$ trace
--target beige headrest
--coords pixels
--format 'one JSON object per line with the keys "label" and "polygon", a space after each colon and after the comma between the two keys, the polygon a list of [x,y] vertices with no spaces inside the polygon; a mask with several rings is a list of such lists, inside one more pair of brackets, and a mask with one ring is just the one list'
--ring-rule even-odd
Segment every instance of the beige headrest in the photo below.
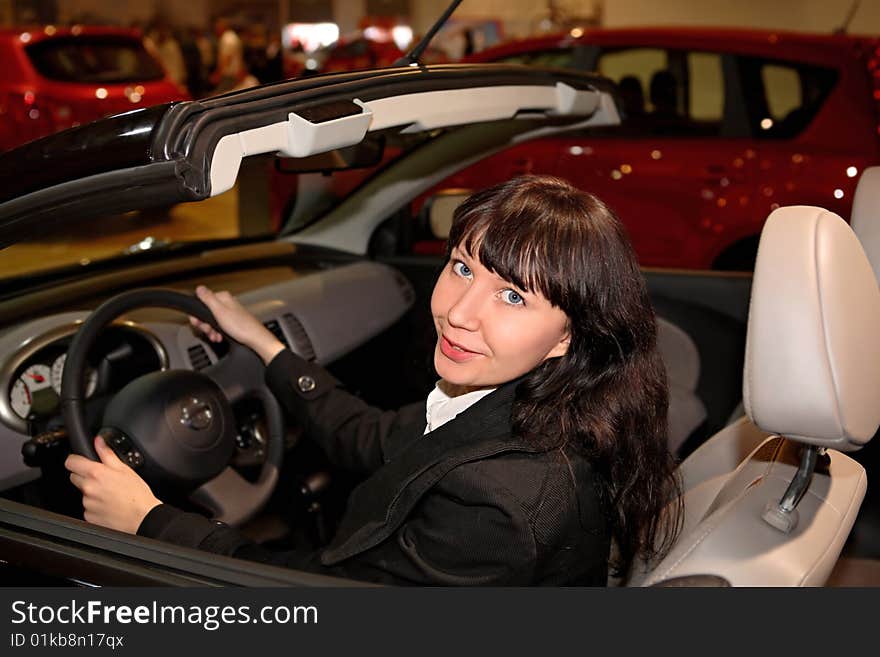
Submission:
{"label": "beige headrest", "polygon": [[819,207],[795,206],[776,209],[769,217],[762,232],[755,269],[749,313],[743,388],[744,406],[749,417],[760,429],[813,444],[843,450],[857,450],[873,436],[880,424],[880,288],[861,245],[849,225],[838,216]]}
{"label": "beige headrest", "polygon": [[871,167],[864,170],[857,185],[853,202],[850,225],[858,237],[878,279],[880,279],[880,167]]}

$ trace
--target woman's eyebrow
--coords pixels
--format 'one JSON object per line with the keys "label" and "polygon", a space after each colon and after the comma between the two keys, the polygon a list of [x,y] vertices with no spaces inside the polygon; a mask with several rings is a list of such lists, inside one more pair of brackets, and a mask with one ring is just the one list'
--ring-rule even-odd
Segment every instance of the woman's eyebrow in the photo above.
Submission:
{"label": "woman's eyebrow", "polygon": [[[524,296],[530,295],[531,292],[504,278],[495,272],[490,271],[490,274],[498,281],[504,285],[513,289],[517,292]],[[473,263],[474,259],[472,255],[465,250],[455,246],[450,253],[450,258]]]}

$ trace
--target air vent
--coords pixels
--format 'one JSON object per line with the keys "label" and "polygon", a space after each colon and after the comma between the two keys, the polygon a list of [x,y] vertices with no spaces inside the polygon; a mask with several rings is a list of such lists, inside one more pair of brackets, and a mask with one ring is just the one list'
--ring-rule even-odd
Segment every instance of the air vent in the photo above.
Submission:
{"label": "air vent", "polygon": [[264,322],[264,326],[272,332],[286,347],[290,348],[290,345],[280,326],[278,321],[273,319],[266,322]]}
{"label": "air vent", "polygon": [[206,368],[211,365],[210,357],[208,355],[203,345],[197,344],[188,348],[188,352],[189,360],[193,369],[198,371]]}
{"label": "air vent", "polygon": [[292,337],[294,351],[303,358],[310,361],[314,361],[316,357],[315,351],[311,341],[303,326],[295,316],[290,313],[285,313],[283,317],[289,333]]}

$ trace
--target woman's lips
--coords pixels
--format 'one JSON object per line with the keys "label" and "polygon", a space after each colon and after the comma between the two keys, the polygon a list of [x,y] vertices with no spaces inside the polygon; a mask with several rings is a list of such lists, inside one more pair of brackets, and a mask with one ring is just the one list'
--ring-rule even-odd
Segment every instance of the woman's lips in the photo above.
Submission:
{"label": "woman's lips", "polygon": [[471,360],[481,355],[479,353],[467,350],[447,340],[445,336],[441,335],[440,342],[440,350],[446,357],[455,362],[463,362]]}

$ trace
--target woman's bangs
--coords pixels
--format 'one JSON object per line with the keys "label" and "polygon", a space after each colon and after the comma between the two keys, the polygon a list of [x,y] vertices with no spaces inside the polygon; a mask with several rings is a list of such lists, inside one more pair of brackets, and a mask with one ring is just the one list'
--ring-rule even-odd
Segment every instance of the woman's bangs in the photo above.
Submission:
{"label": "woman's bangs", "polygon": [[526,292],[538,292],[557,306],[559,301],[554,299],[553,288],[558,286],[551,285],[550,281],[557,278],[556,265],[560,254],[553,255],[548,247],[547,240],[540,230],[521,222],[497,222],[487,227],[478,245],[477,257],[486,268]]}
{"label": "woman's bangs", "polygon": [[590,226],[593,207],[598,202],[590,196],[575,189],[563,181],[549,178],[525,179],[514,180],[473,194],[456,210],[447,250],[457,247],[480,261],[486,268],[525,292],[540,293],[552,304],[566,310],[567,304],[580,295],[569,287],[587,276],[594,227]]}
{"label": "woman's bangs", "polygon": [[457,240],[452,246],[457,246],[471,257],[477,259],[487,269],[525,292],[538,292],[555,305],[561,305],[560,274],[559,267],[560,253],[551,251],[552,239],[548,239],[547,231],[531,221],[518,221],[514,220],[496,221],[485,213],[478,216],[462,216],[456,236]]}

